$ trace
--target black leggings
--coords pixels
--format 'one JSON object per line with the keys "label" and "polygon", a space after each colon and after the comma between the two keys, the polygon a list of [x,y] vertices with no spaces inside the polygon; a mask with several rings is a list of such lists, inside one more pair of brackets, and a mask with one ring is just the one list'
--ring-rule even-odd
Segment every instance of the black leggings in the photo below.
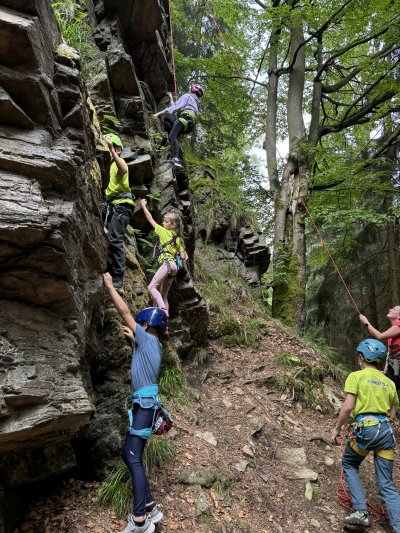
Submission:
{"label": "black leggings", "polygon": [[[145,515],[145,506],[153,501],[142,459],[143,452],[148,440],[135,435],[132,435],[128,432],[125,440],[122,457],[130,472],[132,482],[133,504],[134,502],[133,513],[134,516],[141,516]],[[154,409],[144,409],[135,404],[133,414],[133,428],[138,430],[151,427],[154,419]]]}
{"label": "black leggings", "polygon": [[171,158],[179,158],[180,146],[178,138],[184,131],[185,127],[175,116],[167,112],[164,117],[164,123],[165,129],[169,136],[170,147],[171,153]]}

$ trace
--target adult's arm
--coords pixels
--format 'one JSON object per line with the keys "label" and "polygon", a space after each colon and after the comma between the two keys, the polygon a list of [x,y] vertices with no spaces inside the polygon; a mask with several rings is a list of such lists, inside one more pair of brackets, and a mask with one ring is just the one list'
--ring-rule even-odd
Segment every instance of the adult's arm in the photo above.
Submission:
{"label": "adult's arm", "polygon": [[390,338],[400,336],[400,326],[392,326],[384,332],[381,332],[372,326],[369,322],[366,316],[359,314],[359,318],[362,324],[366,326],[368,331],[372,336],[378,340],[386,340]]}
{"label": "adult's arm", "polygon": [[113,286],[112,281],[112,276],[108,273],[103,274],[104,284],[108,290],[112,301],[118,312],[128,328],[134,332],[135,334],[136,330],[136,323],[132,316],[126,303],[119,294]]}

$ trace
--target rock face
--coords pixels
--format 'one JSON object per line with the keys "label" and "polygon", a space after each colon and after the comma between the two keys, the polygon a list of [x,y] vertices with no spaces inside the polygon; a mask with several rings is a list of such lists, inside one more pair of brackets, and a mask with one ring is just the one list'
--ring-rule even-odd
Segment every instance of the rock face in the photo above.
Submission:
{"label": "rock face", "polygon": [[212,241],[219,249],[221,259],[235,262],[241,275],[252,286],[260,285],[261,277],[268,269],[271,255],[263,234],[254,230],[249,224],[249,220],[241,213],[233,214],[232,205],[224,199],[219,197],[219,192],[215,186],[215,171],[208,167],[200,167],[195,169],[191,177],[191,181],[196,191],[197,217],[197,231],[203,239]]}
{"label": "rock face", "polygon": [[[107,242],[102,230],[100,211],[102,193],[108,174],[109,154],[102,143],[98,116],[103,125],[107,114],[118,118],[133,190],[137,196],[161,193],[161,200],[152,210],[155,217],[172,210],[180,213],[184,221],[187,249],[192,259],[195,243],[192,197],[186,173],[175,174],[165,161],[166,155],[153,139],[160,126],[149,116],[172,83],[166,44],[168,39],[164,0],[87,1],[88,15],[95,29],[90,76],[82,80],[79,55],[62,42],[53,13],[47,0],[3,0],[0,10],[0,190],[0,533],[12,530],[14,508],[8,505],[18,499],[18,488],[64,472],[83,462],[89,470],[100,469],[119,457],[121,442],[126,426],[123,400],[129,391],[128,363],[129,349],[120,333],[113,309],[105,308],[101,275],[106,266]],[[180,355],[185,355],[195,346],[205,344],[208,316],[204,302],[195,287],[189,271],[179,276],[171,295],[171,340]],[[143,254],[132,230],[126,239],[127,253],[126,298],[134,312],[150,303],[146,288],[147,282],[138,253]],[[131,225],[145,233],[150,229],[140,209],[136,209]]]}

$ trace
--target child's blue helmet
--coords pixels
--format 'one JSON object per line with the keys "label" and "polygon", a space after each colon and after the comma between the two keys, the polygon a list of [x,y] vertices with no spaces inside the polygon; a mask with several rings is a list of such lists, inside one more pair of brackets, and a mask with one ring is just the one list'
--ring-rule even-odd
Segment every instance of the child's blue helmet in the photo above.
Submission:
{"label": "child's blue helmet", "polygon": [[387,355],[387,350],[385,345],[381,342],[375,339],[365,339],[358,345],[356,351],[364,357],[368,361],[381,360],[385,360]]}
{"label": "child's blue helmet", "polygon": [[161,328],[164,333],[168,324],[168,319],[166,314],[164,310],[160,308],[156,307],[151,307],[140,310],[135,319],[136,323],[140,324],[145,321],[149,327]]}

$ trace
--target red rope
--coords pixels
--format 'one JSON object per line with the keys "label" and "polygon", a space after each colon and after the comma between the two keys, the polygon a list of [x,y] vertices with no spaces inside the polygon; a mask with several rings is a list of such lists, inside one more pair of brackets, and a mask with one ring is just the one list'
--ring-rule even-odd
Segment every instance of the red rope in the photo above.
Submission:
{"label": "red rope", "polygon": [[171,53],[173,72],[174,88],[174,92],[175,100],[177,97],[177,90],[176,73],[175,66],[174,51],[173,30],[172,22],[171,7],[171,0],[168,0],[169,21],[170,25],[171,46]]}
{"label": "red rope", "polygon": [[359,314],[361,313],[350,291],[347,286],[343,277],[332,255],[329,250],[327,245],[314,220],[304,199],[300,198],[301,201],[304,206],[307,213],[320,239],[322,244],[336,271],[351,302]]}

